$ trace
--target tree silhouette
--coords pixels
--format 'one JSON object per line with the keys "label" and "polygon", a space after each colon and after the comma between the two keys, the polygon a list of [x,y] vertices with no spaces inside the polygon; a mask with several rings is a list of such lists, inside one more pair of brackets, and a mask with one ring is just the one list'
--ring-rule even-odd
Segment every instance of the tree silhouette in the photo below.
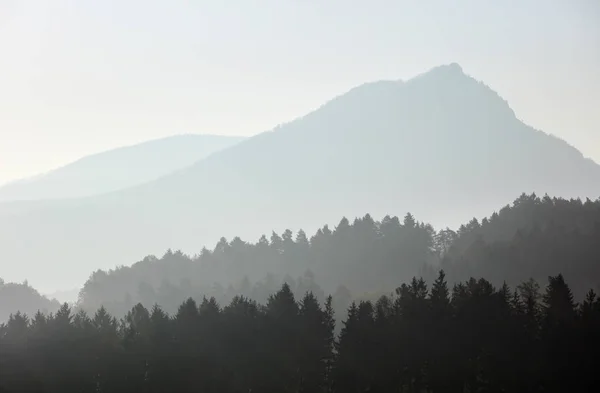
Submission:
{"label": "tree silhouette", "polygon": [[562,391],[577,386],[589,391],[595,386],[595,373],[600,342],[597,332],[600,327],[600,302],[592,289],[579,305],[562,275],[550,276],[543,296],[534,281],[526,281],[513,291],[506,283],[496,289],[488,280],[471,278],[450,288],[442,270],[429,289],[424,280],[416,278],[398,287],[394,295],[381,297],[377,302],[363,301],[349,305],[337,341],[334,332],[333,297],[329,296],[323,304],[309,291],[297,302],[289,285],[285,284],[263,306],[243,296],[236,296],[222,309],[214,298],[204,298],[200,304],[189,298],[180,305],[176,314],[170,317],[155,305],[150,312],[141,304],[135,305],[119,322],[102,307],[90,318],[83,310],[75,313],[65,304],[54,314],[36,313],[32,318],[16,312],[0,328],[0,389],[4,392],[56,392],[73,391],[150,392],[189,391],[226,392],[337,392],[352,391],[451,392]]}

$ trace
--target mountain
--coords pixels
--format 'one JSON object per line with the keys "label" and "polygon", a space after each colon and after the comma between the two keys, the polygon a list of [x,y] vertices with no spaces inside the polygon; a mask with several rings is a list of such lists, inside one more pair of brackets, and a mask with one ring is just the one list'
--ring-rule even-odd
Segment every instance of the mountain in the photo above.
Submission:
{"label": "mountain", "polygon": [[197,252],[206,244],[215,244],[221,236],[252,240],[272,230],[280,233],[288,227],[313,232],[324,222],[335,223],[343,216],[352,218],[369,212],[374,217],[411,212],[419,219],[437,226],[456,226],[474,216],[482,216],[525,191],[564,197],[589,197],[595,200],[600,194],[600,167],[567,143],[522,123],[503,99],[487,86],[465,74],[460,66],[452,64],[438,67],[405,82],[383,81],[362,85],[330,101],[312,113],[211,155],[187,168],[149,183],[101,196],[14,207],[0,206],[0,267],[11,263],[9,272],[18,281],[26,277],[39,289],[48,291],[80,285],[92,269],[128,265],[148,254],[161,255],[168,247],[190,253]]}
{"label": "mountain", "polygon": [[108,151],[85,157],[65,166],[41,175],[0,186],[0,202],[9,201],[35,200],[83,197],[115,191],[155,180],[174,171],[184,168],[211,154],[240,142],[244,138],[236,137],[205,135],[178,135]]}

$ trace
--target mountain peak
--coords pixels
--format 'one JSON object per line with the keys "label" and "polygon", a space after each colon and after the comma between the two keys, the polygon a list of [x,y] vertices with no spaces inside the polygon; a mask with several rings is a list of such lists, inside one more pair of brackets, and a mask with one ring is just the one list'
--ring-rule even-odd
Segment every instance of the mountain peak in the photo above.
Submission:
{"label": "mountain peak", "polygon": [[412,78],[407,82],[411,83],[415,83],[419,84],[426,80],[434,85],[443,84],[445,85],[450,84],[454,86],[457,84],[462,85],[475,81],[475,79],[465,73],[460,65],[453,61],[452,63],[439,65],[432,68]]}
{"label": "mountain peak", "polygon": [[465,77],[470,78],[464,72],[462,67],[456,62],[452,62],[452,63],[440,65],[433,68],[421,75],[425,76],[425,75],[429,76],[433,75],[442,78],[463,78]]}
{"label": "mountain peak", "polygon": [[457,63],[456,62],[452,62],[452,63],[439,66],[438,68],[447,70],[449,72],[464,74],[462,67]]}

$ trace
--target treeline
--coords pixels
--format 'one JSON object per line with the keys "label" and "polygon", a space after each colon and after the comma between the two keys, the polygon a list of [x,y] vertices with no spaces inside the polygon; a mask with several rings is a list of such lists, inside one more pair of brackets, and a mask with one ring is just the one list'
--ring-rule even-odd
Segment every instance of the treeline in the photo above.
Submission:
{"label": "treeline", "polygon": [[[111,301],[98,297],[96,302],[92,303],[88,300],[82,301],[75,307],[74,311],[83,310],[91,313],[101,307],[114,315],[124,315],[134,306],[139,303],[148,308],[156,304],[160,305],[161,309],[170,314],[176,313],[182,299],[191,298],[198,302],[205,298],[211,298],[220,304],[228,304],[238,295],[263,304],[267,302],[271,294],[275,292],[285,283],[296,297],[301,297],[308,292],[312,293],[321,304],[326,298],[325,292],[317,282],[315,275],[310,271],[306,271],[302,276],[294,278],[287,274],[282,278],[269,274],[261,280],[252,283],[247,276],[238,282],[225,287],[216,282],[211,286],[194,286],[191,279],[180,280],[179,286],[164,279],[156,288],[145,282],[139,285],[135,298],[127,293],[123,299]],[[345,286],[340,285],[332,295],[333,310],[339,315],[344,315],[348,307],[353,300],[366,298],[374,300],[385,292],[373,293],[365,293],[360,296],[354,295]],[[186,257],[179,252],[173,253],[169,251],[161,260],[162,262]]]}
{"label": "treeline", "polygon": [[445,240],[451,238],[447,252],[442,254],[441,267],[448,272],[449,280],[455,282],[471,276],[489,277],[492,282],[498,285],[505,281],[513,285],[530,277],[542,284],[549,275],[556,275],[559,271],[571,282],[577,299],[582,299],[589,288],[600,289],[600,199],[593,201],[570,200],[522,194],[511,206],[507,206],[480,222],[475,219],[460,228],[456,233],[441,231],[438,236]]}
{"label": "treeline", "polygon": [[414,276],[423,276],[429,281],[435,279],[437,269],[444,268],[452,285],[473,277],[487,277],[496,287],[505,282],[513,286],[532,277],[542,285],[548,276],[562,273],[572,284],[576,299],[581,300],[589,288],[600,289],[600,200],[569,200],[524,194],[513,203],[481,221],[474,219],[457,230],[445,229],[436,232],[431,225],[417,221],[410,213],[403,218],[387,216],[377,222],[369,215],[350,221],[344,217],[332,231],[326,224],[310,237],[301,229],[295,234],[290,230],[261,237],[257,243],[248,243],[237,237],[230,241],[223,239],[211,250],[204,248],[200,254],[192,257],[170,250],[161,258],[150,256],[132,266],[94,272],[81,290],[79,306],[87,310],[94,310],[103,305],[119,315],[139,302],[148,307],[156,303],[173,313],[182,298],[192,297],[198,300],[204,296],[213,297],[223,304],[228,303],[236,293],[262,302],[285,281],[292,285],[292,290],[300,297],[307,289],[317,293],[332,293],[339,306],[345,309],[348,304],[343,301],[388,292],[397,283]]}
{"label": "treeline", "polygon": [[236,393],[307,392],[398,392],[423,393],[592,391],[596,383],[597,359],[600,348],[600,302],[593,291],[589,291],[584,301],[577,305],[562,275],[550,277],[544,292],[533,279],[511,290],[506,284],[497,289],[486,279],[471,279],[450,287],[442,271],[429,289],[423,279],[415,279],[397,288],[393,296],[384,296],[375,302],[365,301],[349,306],[339,337],[334,336],[334,316],[331,296],[322,305],[310,291],[297,301],[287,283],[263,305],[238,295],[224,308],[213,299],[205,299],[199,304],[190,298],[180,305],[175,315],[169,316],[157,306],[149,310],[138,304],[119,321],[101,308],[90,318],[83,310],[74,314],[67,304],[54,314],[37,313],[31,319],[20,313],[11,316],[8,322],[0,327],[0,392],[195,392]]}
{"label": "treeline", "polygon": [[396,286],[396,277],[410,277],[418,275],[423,264],[436,262],[433,247],[434,229],[429,225],[418,222],[408,213],[402,222],[396,217],[386,217],[379,223],[369,215],[355,219],[353,223],[344,217],[333,231],[326,225],[309,238],[302,229],[295,234],[290,229],[279,235],[273,232],[270,239],[263,235],[257,243],[248,243],[237,237],[230,241],[222,238],[212,251],[204,248],[200,254],[192,257],[169,250],[161,259],[150,256],[130,267],[121,267],[107,272],[99,271],[93,273],[80,292],[80,305],[87,309],[95,309],[101,305],[144,302],[151,298],[153,304],[159,296],[170,304],[181,299],[170,295],[175,294],[195,297],[204,295],[227,301],[231,300],[230,294],[240,293],[247,297],[252,295],[244,286],[244,281],[263,288],[262,294],[274,292],[282,281],[309,275],[315,277],[324,292],[333,293],[342,285],[357,293],[377,291],[388,291]]}

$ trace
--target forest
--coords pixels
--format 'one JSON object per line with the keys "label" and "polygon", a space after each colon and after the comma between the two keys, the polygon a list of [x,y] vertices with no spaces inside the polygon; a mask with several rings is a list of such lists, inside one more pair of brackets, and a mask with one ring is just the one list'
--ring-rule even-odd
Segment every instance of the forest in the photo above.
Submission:
{"label": "forest", "polygon": [[297,300],[286,283],[262,305],[243,296],[235,296],[229,304],[221,307],[214,298],[204,298],[199,304],[191,298],[183,302],[172,317],[155,304],[150,310],[138,303],[119,321],[102,307],[89,317],[83,310],[74,313],[66,303],[54,314],[37,313],[30,318],[18,312],[0,327],[0,392],[233,392],[269,393],[274,392],[544,392],[591,391],[595,383],[600,345],[600,301],[592,289],[578,305],[562,275],[550,276],[543,291],[532,279],[512,289],[506,284],[497,288],[487,280],[473,278],[450,287],[441,271],[429,288],[423,279],[414,278],[396,289],[393,295],[380,297],[376,302],[366,301],[352,303],[343,319],[340,335],[334,335],[335,318],[330,296],[321,304],[310,291]]}
{"label": "forest", "polygon": [[600,201],[539,197],[534,194],[523,194],[512,203],[483,219],[473,219],[456,230],[444,229],[437,231],[430,225],[418,221],[409,213],[403,218],[388,216],[377,222],[369,214],[351,221],[344,217],[333,230],[326,225],[310,236],[300,229],[295,235],[291,230],[262,237],[254,244],[237,237],[229,241],[223,237],[211,251],[205,248],[196,256],[188,256],[178,251],[168,251],[161,257],[149,256],[134,265],[107,271],[99,270],[92,274],[81,290],[78,307],[92,313],[102,306],[114,315],[123,315],[139,302],[149,309],[157,302],[167,313],[175,313],[182,299],[191,297],[198,301],[205,297],[213,297],[221,304],[228,304],[235,295],[242,295],[263,304],[285,281],[298,298],[309,290],[322,302],[327,294],[332,294],[335,313],[343,315],[352,301],[368,300],[376,301],[379,296],[390,294],[398,284],[418,275],[431,283],[441,268],[445,271],[451,285],[476,277],[484,277],[499,288],[504,282],[514,287],[532,278],[543,287],[548,277],[563,274],[571,285],[576,300],[581,301],[589,289],[600,290]]}
{"label": "forest", "polygon": [[[81,291],[79,301],[73,305],[48,302],[27,285],[0,283],[0,289],[28,308],[11,314],[0,328],[0,393],[25,392],[324,392],[459,392],[537,392],[592,391],[600,348],[600,300],[597,296],[600,272],[600,201],[553,198],[525,194],[483,220],[474,219],[456,230],[436,230],[407,213],[403,219],[387,216],[376,222],[369,214],[352,222],[344,217],[332,231],[325,225],[310,238],[302,231],[264,236],[256,243],[223,239],[213,248],[191,257],[170,249],[162,258],[150,256],[132,266],[94,272]],[[38,303],[40,311],[30,311]]]}

